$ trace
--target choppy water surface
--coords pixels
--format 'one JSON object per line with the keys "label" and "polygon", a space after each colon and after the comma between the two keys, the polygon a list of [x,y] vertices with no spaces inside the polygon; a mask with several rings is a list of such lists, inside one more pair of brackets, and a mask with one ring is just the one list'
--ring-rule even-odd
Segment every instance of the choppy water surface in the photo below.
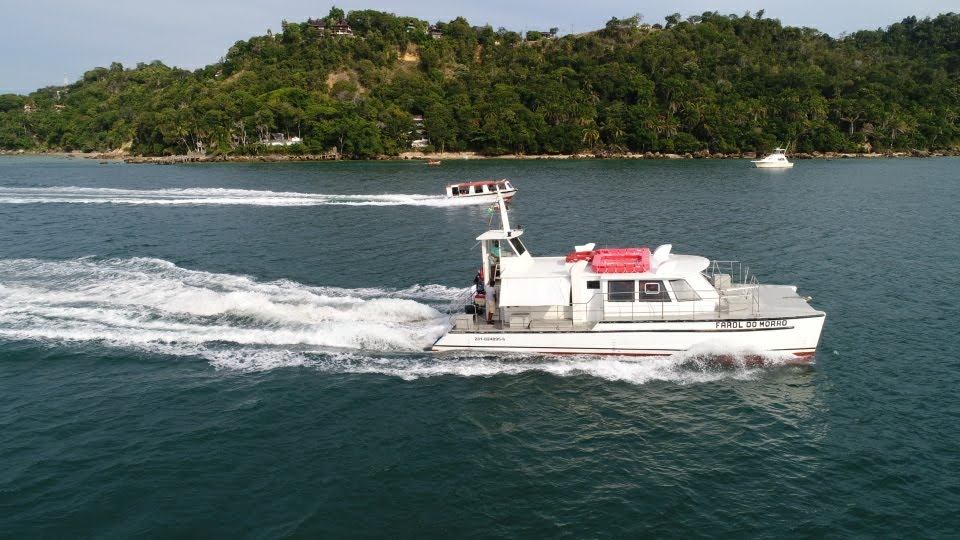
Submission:
{"label": "choppy water surface", "polygon": [[[227,164],[156,167],[58,159],[4,158],[0,160],[0,449],[0,524],[4,536],[532,536],[953,536],[960,527],[960,412],[955,299],[960,168],[956,159],[803,162],[786,172],[751,170],[746,162],[449,162],[435,169],[416,163]],[[719,368],[692,354],[640,362],[611,358],[424,353],[465,296],[477,264],[473,240],[491,218],[484,207],[452,205],[438,196],[445,182],[510,177],[521,188],[513,212],[535,254],[563,253],[576,243],[623,245],[674,243],[674,251],[748,261],[764,282],[796,283],[829,316],[815,367]]]}

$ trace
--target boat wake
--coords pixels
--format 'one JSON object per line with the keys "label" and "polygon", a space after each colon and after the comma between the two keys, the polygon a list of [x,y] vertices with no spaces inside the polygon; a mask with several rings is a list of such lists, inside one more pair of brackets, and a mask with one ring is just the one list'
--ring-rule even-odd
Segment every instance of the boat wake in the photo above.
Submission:
{"label": "boat wake", "polygon": [[447,326],[446,306],[468,291],[436,285],[416,286],[401,290],[315,287],[284,280],[262,282],[243,276],[188,270],[159,259],[135,258],[129,259],[48,261],[25,259],[0,261],[0,338],[69,341],[95,341],[122,347],[133,347],[161,353],[207,356],[208,350],[243,346],[303,348],[307,347],[391,351],[419,351],[434,341]]}
{"label": "boat wake", "polygon": [[318,206],[401,206],[446,207],[488,204],[469,198],[450,198],[440,195],[406,194],[329,194],[217,188],[179,188],[147,190],[129,189],[68,187],[0,187],[0,204],[100,204],[141,205],[228,206],[233,205],[287,207]]}
{"label": "boat wake", "polygon": [[557,357],[463,353],[433,355],[422,351],[448,329],[450,312],[462,305],[471,291],[438,285],[417,285],[403,289],[322,287],[281,280],[262,282],[246,276],[189,270],[164,260],[147,258],[105,259],[86,258],[62,261],[30,259],[0,260],[0,340],[38,342],[54,346],[94,345],[154,354],[202,358],[218,368],[251,371],[300,366],[333,373],[380,374],[409,380],[437,376],[485,377],[540,372],[566,377],[582,375],[640,384],[654,380],[702,382],[731,377],[749,377],[758,370],[746,364],[732,370],[717,368],[696,351],[671,357],[633,361],[625,358]]}
{"label": "boat wake", "polygon": [[[766,371],[758,365],[740,361],[720,364],[714,362],[711,356],[683,353],[667,357],[638,359],[626,357],[568,356],[533,356],[517,354],[446,353],[438,356],[403,357],[382,355],[376,356],[354,352],[321,355],[304,354],[293,357],[258,358],[252,363],[248,359],[225,355],[213,361],[216,365],[237,369],[262,370],[280,366],[289,363],[300,366],[310,366],[320,370],[339,373],[376,374],[398,377],[407,380],[444,376],[475,377],[512,376],[537,373],[544,373],[560,377],[584,376],[634,384],[643,384],[656,381],[666,381],[683,384],[708,382],[727,379],[751,379]],[[771,358],[764,365],[768,367],[782,364],[787,359]]]}

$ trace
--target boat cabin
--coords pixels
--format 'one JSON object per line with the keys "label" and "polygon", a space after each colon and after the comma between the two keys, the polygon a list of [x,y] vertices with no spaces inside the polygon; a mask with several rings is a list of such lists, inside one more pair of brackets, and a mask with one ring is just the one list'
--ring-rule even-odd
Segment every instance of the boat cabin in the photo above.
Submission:
{"label": "boat cabin", "polygon": [[506,197],[512,196],[517,190],[507,179],[500,180],[490,180],[451,184],[446,186],[446,195],[450,197],[458,197],[482,195],[494,195],[499,193]]}
{"label": "boat cabin", "polygon": [[572,324],[657,318],[671,318],[717,311],[720,301],[720,295],[714,285],[703,273],[711,264],[705,257],[670,254],[671,245],[660,246],[653,254],[648,248],[594,249],[588,245],[563,257],[532,257],[516,231],[509,235],[496,231],[489,231],[479,237],[484,265],[483,275],[486,292],[485,298],[488,308],[497,310],[488,314],[488,322],[498,320],[507,325],[529,325],[531,321],[568,321]]}
{"label": "boat cabin", "polygon": [[764,157],[760,160],[754,161],[754,163],[762,162],[763,163],[787,163],[789,162],[786,156],[786,150],[783,148],[775,148],[774,152]]}
{"label": "boat cabin", "polygon": [[730,283],[707,277],[705,272],[712,263],[701,256],[672,254],[672,245],[662,245],[653,252],[648,248],[595,249],[594,243],[578,246],[564,257],[534,257],[521,240],[524,230],[511,228],[505,208],[501,207],[502,228],[488,231],[477,237],[480,244],[482,263],[480,273],[482,280],[477,293],[482,292],[486,321],[526,327],[538,321],[550,323],[566,321],[571,325],[650,318],[674,318],[717,311],[721,302],[721,294],[715,284]]}

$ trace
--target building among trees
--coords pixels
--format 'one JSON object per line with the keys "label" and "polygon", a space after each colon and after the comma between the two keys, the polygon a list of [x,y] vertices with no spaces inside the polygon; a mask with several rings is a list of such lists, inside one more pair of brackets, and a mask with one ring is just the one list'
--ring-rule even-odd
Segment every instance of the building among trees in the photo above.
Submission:
{"label": "building among trees", "polygon": [[554,27],[546,31],[541,31],[531,30],[526,32],[526,41],[537,41],[543,39],[556,39],[558,36],[558,28]]}
{"label": "building among trees", "polygon": [[319,31],[324,34],[328,33],[335,36],[341,36],[354,37],[354,33],[349,23],[345,19],[341,19],[331,22],[327,19],[308,19],[307,25],[312,28]]}
{"label": "building among trees", "polygon": [[410,133],[412,141],[411,142],[411,148],[417,150],[423,150],[430,146],[430,141],[424,136],[425,130],[425,119],[423,115],[412,115],[411,120],[413,124],[413,129]]}
{"label": "building among trees", "polygon": [[303,142],[302,138],[297,136],[288,137],[283,133],[271,133],[269,139],[259,141],[264,145],[274,147],[290,146],[301,143]]}

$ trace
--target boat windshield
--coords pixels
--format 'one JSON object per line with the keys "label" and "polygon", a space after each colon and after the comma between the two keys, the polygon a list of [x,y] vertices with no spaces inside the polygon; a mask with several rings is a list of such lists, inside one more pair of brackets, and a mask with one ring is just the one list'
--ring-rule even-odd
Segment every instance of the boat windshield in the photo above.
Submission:
{"label": "boat windshield", "polygon": [[[525,254],[526,252],[526,248],[519,238],[511,238],[507,240],[494,241],[491,248],[494,255],[498,257],[513,257]],[[512,249],[507,246],[508,241]]]}
{"label": "boat windshield", "polygon": [[519,238],[511,238],[510,241],[511,244],[518,255],[522,255],[526,252],[526,248]]}

